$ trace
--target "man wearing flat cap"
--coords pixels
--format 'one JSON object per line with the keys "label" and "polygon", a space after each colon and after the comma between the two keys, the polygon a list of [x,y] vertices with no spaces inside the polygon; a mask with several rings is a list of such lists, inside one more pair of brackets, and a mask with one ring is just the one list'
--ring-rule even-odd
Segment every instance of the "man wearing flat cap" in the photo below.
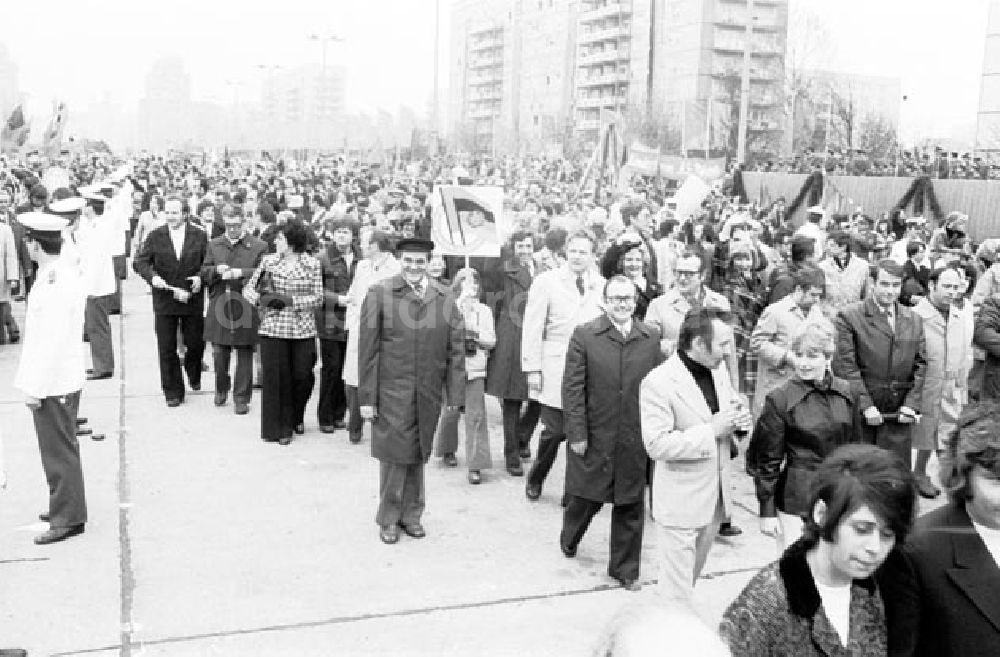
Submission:
{"label": "man wearing flat cap", "polygon": [[32,260],[38,264],[38,277],[27,301],[24,344],[13,385],[26,395],[26,404],[32,412],[43,466],[49,490],[48,510],[39,517],[49,524],[49,529],[33,539],[38,546],[53,543],[83,533],[87,517],[84,483],[76,426],[80,394],[84,381],[84,352],[81,338],[87,294],[86,287],[74,265],[61,256],[64,229],[69,225],[66,218],[44,213],[33,212],[21,215],[20,220],[26,230],[25,241]]}
{"label": "man wearing flat cap", "polygon": [[[424,465],[431,456],[434,434],[443,404],[454,410],[464,402],[464,336],[462,316],[450,291],[428,277],[427,267],[434,244],[431,240],[415,238],[400,241],[397,246],[402,273],[374,286],[368,292],[361,308],[359,352],[359,382],[358,395],[361,417],[372,421],[372,455],[380,461],[380,502],[376,517],[381,539],[386,544],[397,543],[400,529],[413,538],[421,538],[426,535],[420,521],[424,508]],[[441,398],[441,390],[446,390],[447,401]]]}

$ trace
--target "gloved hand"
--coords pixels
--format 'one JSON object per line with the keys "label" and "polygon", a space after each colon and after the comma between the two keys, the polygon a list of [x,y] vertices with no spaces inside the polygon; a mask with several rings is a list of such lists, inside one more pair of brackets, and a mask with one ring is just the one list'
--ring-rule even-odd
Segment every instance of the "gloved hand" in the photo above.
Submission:
{"label": "gloved hand", "polygon": [[268,309],[281,310],[288,306],[292,305],[293,301],[289,295],[281,294],[274,294],[266,298],[265,305]]}

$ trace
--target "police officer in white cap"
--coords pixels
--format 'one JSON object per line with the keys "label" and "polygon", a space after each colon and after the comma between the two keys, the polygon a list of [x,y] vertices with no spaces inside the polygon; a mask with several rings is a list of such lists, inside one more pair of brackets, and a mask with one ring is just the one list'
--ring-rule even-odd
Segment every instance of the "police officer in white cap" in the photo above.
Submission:
{"label": "police officer in white cap", "polygon": [[27,300],[23,349],[13,385],[26,395],[26,403],[32,413],[49,492],[49,509],[40,519],[49,522],[50,529],[33,540],[38,545],[53,543],[83,533],[87,517],[83,475],[78,442],[75,433],[80,394],[85,378],[84,347],[81,339],[87,293],[76,266],[60,256],[64,231],[68,223],[65,217],[31,211],[18,217],[26,230],[25,243],[30,257],[38,266],[37,277]]}

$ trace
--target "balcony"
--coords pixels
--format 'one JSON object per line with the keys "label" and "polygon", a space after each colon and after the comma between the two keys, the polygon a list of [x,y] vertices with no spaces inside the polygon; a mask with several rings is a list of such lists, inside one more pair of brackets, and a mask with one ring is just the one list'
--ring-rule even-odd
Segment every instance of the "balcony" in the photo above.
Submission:
{"label": "balcony", "polygon": [[502,36],[501,37],[497,37],[473,40],[469,48],[470,52],[480,52],[495,49],[502,49],[504,44]]}
{"label": "balcony", "polygon": [[579,131],[585,132],[590,131],[596,131],[600,129],[600,119],[587,119],[585,120],[581,120],[575,121],[575,128]]}
{"label": "balcony", "polygon": [[588,109],[611,108],[623,105],[627,103],[627,95],[606,95],[608,96],[584,97],[578,97],[575,103],[576,108],[581,109]]}
{"label": "balcony", "polygon": [[580,20],[581,24],[603,19],[614,16],[631,15],[632,10],[632,6],[631,2],[608,2],[608,3],[595,9],[591,9],[583,8],[580,15]]}
{"label": "balcony", "polygon": [[612,85],[627,81],[625,72],[616,72],[607,74],[586,76],[581,76],[577,78],[577,86],[581,88]]}
{"label": "balcony", "polygon": [[581,31],[578,34],[578,44],[596,43],[604,41],[614,41],[629,38],[631,33],[630,26],[626,24],[603,29],[587,31],[581,27]]}
{"label": "balcony", "polygon": [[472,69],[479,69],[503,65],[503,56],[482,56],[480,57],[472,57],[469,61],[469,67]]}
{"label": "balcony", "polygon": [[502,93],[500,89],[480,89],[470,93],[468,97],[469,102],[473,102],[498,101],[502,99]]}
{"label": "balcony", "polygon": [[499,107],[495,107],[492,105],[474,105],[469,108],[468,115],[471,119],[490,119],[499,116],[500,112]]}
{"label": "balcony", "polygon": [[780,68],[755,66],[752,65],[750,69],[750,74],[751,80],[762,80],[775,81],[781,79],[783,74]]}
{"label": "balcony", "polygon": [[782,131],[783,129],[778,121],[770,119],[762,119],[758,120],[752,120],[747,123],[748,130],[755,132],[767,132]]}
{"label": "balcony", "polygon": [[752,91],[750,102],[751,106],[764,107],[772,107],[780,104],[781,101],[778,95],[774,93],[753,93]]}
{"label": "balcony", "polygon": [[591,51],[584,55],[577,56],[577,65],[581,67],[597,64],[626,60],[630,59],[630,48],[607,48],[597,51]]}

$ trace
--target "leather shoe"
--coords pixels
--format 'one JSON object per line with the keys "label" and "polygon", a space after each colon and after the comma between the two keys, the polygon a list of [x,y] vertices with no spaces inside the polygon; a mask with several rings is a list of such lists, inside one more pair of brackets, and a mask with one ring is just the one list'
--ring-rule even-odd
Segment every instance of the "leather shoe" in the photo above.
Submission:
{"label": "leather shoe", "polygon": [[506,469],[508,474],[513,477],[519,477],[524,476],[524,470],[520,463],[508,465]]}
{"label": "leather shoe", "polygon": [[228,397],[228,393],[224,392],[216,392],[214,399],[214,406],[219,407],[223,406],[227,403]]}
{"label": "leather shoe", "polygon": [[941,491],[937,486],[932,483],[928,475],[924,474],[917,474],[915,477],[915,482],[919,495],[927,499],[933,499],[939,496]]}
{"label": "leather shoe", "polygon": [[727,522],[721,524],[718,532],[718,536],[730,538],[742,535],[742,529]]}
{"label": "leather shoe", "polygon": [[398,542],[399,538],[399,527],[390,525],[380,527],[380,538],[383,543],[388,544],[394,544]]}
{"label": "leather shoe", "polygon": [[78,426],[74,435],[79,436],[85,436],[90,435],[94,432],[91,428],[82,426]]}
{"label": "leather shoe", "polygon": [[362,438],[362,432],[351,432],[349,435],[349,441],[353,444],[357,444],[361,442]]}
{"label": "leather shoe", "polygon": [[481,472],[478,470],[470,470],[468,474],[468,480],[470,484],[477,485],[481,483],[482,479]]}
{"label": "leather shoe", "polygon": [[189,382],[189,387],[190,387],[192,391],[196,391],[196,392],[201,390],[201,386],[200,382]]}
{"label": "leather shoe", "polygon": [[413,523],[409,524],[399,523],[399,527],[409,536],[416,539],[424,538],[426,536],[426,532],[420,523]]}
{"label": "leather shoe", "polygon": [[333,423],[333,427],[336,429],[346,429],[347,425],[345,421],[341,420],[337,420]]}
{"label": "leather shoe", "polygon": [[530,483],[526,485],[525,493],[528,500],[533,501],[537,501],[540,497],[542,488],[541,485],[531,484]]}
{"label": "leather shoe", "polygon": [[641,584],[639,581],[632,579],[618,579],[618,580],[622,587],[624,589],[631,592],[637,592],[641,590]]}
{"label": "leather shoe", "polygon": [[46,512],[47,513],[40,513],[38,517],[40,521],[48,523],[50,520],[50,514]]}
{"label": "leather shoe", "polygon": [[321,432],[327,434],[331,434],[336,431],[336,427],[333,425],[326,425],[320,424],[319,428]]}
{"label": "leather shoe", "polygon": [[0,651],[0,657],[27,657],[28,653],[25,649],[13,648],[2,648]]}
{"label": "leather shoe", "polygon": [[166,398],[166,405],[171,408],[177,407],[181,404],[183,400],[178,398]]}
{"label": "leather shoe", "polygon": [[249,410],[249,405],[245,402],[235,402],[234,411],[236,415],[244,415],[248,414]]}
{"label": "leather shoe", "polygon": [[285,446],[289,445],[292,441],[292,440],[291,436],[281,436],[283,437],[279,438],[277,442],[281,445]]}
{"label": "leather shoe", "polygon": [[574,558],[577,553],[576,547],[571,547],[564,544],[560,539],[560,548],[565,557],[570,558]]}
{"label": "leather shoe", "polygon": [[455,467],[458,465],[458,461],[454,453],[448,453],[443,456],[443,462],[445,466],[451,467]]}
{"label": "leather shoe", "polygon": [[88,422],[88,418],[84,417],[77,417],[76,420],[76,424],[78,425],[82,425],[87,423]]}
{"label": "leather shoe", "polygon": [[84,525],[80,524],[73,527],[63,528],[51,528],[47,531],[35,537],[33,542],[37,545],[45,545],[61,541],[71,537],[84,533]]}
{"label": "leather shoe", "polygon": [[519,454],[520,458],[525,459],[531,459],[531,451],[529,446],[524,446],[519,449]]}
{"label": "leather shoe", "polygon": [[91,371],[87,373],[86,378],[88,381],[108,379],[112,378],[113,373],[109,372],[101,373],[95,372],[91,370]]}
{"label": "leather shoe", "polygon": [[304,424],[296,424],[293,430],[296,435],[302,435],[305,433],[305,429]]}

